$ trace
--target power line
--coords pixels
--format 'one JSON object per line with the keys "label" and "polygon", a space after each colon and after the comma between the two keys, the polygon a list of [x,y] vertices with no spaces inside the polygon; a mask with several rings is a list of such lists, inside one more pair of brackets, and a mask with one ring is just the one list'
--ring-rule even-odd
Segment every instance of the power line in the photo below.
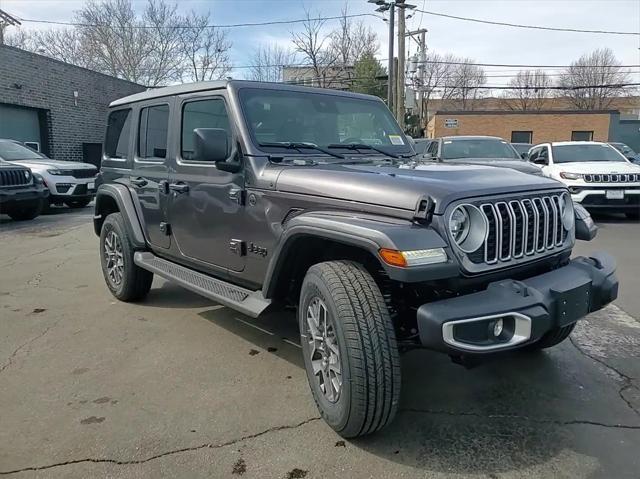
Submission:
{"label": "power line", "polygon": [[224,28],[234,28],[260,26],[278,25],[289,24],[302,23],[310,21],[323,21],[347,18],[370,17],[381,18],[380,16],[370,13],[363,13],[359,14],[355,14],[324,17],[312,17],[303,19],[283,20],[260,22],[253,22],[229,24],[211,24],[203,26],[183,25],[162,25],[158,26],[150,25],[123,25],[115,27],[105,24],[95,24],[75,22],[45,20],[39,19],[29,19],[21,18],[22,22],[47,24],[58,25],[96,28],[103,27],[116,29],[155,29],[159,28],[166,29]]}
{"label": "power line", "polygon": [[540,30],[577,33],[602,34],[621,35],[640,36],[640,32],[628,32],[601,30],[594,30],[558,27],[552,27],[532,25],[528,25],[494,21],[467,17],[464,17],[447,14],[442,13],[416,9],[415,11],[429,15],[464,21],[500,26]]}

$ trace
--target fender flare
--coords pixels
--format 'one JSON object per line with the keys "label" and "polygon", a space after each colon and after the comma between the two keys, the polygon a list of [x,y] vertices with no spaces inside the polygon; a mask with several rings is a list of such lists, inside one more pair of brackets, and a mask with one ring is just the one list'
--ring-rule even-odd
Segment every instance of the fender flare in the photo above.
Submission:
{"label": "fender flare", "polygon": [[115,184],[101,184],[96,192],[94,222],[94,232],[99,236],[104,221],[106,217],[101,211],[102,206],[105,198],[110,198],[117,204],[119,212],[124,216],[128,234],[136,249],[142,249],[146,247],[146,243],[142,227],[130,193],[128,189],[125,185]]}
{"label": "fender flare", "polygon": [[294,246],[297,240],[304,237],[312,237],[325,239],[360,248],[379,260],[381,266],[391,279],[406,282],[414,282],[458,275],[458,266],[451,253],[447,253],[450,260],[446,263],[410,268],[401,268],[388,265],[381,260],[378,253],[381,248],[404,250],[443,248],[448,251],[448,245],[435,230],[428,226],[417,226],[408,220],[362,215],[355,216],[351,213],[328,211],[317,211],[298,215],[288,222],[275,248],[267,269],[263,289],[264,297],[271,298],[275,293],[280,276],[289,265],[287,260],[290,248]]}

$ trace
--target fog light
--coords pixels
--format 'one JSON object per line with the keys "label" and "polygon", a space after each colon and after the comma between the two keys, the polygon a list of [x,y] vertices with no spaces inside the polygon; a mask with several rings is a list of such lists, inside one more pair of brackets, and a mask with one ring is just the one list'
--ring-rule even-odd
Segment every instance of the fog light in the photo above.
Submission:
{"label": "fog light", "polygon": [[503,320],[504,319],[500,318],[493,323],[493,333],[494,337],[498,337],[502,334],[503,330]]}

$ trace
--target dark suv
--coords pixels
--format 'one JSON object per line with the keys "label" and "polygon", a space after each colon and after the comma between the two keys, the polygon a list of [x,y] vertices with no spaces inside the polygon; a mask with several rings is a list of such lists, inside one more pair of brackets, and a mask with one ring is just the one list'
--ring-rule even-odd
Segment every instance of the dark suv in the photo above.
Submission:
{"label": "dark suv", "polygon": [[95,211],[95,231],[100,237],[100,257],[106,284],[116,298],[125,301],[139,300],[149,292],[154,273],[254,318],[267,310],[288,305],[296,306],[304,361],[313,396],[325,421],[345,438],[376,432],[395,416],[400,396],[400,350],[421,347],[442,351],[465,365],[500,352],[522,348],[539,349],[556,345],[569,336],[577,320],[616,299],[618,285],[613,258],[604,253],[570,259],[575,239],[591,239],[594,228],[575,213],[567,188],[553,180],[506,169],[499,174],[491,167],[437,163],[415,167],[413,148],[382,101],[366,95],[277,84],[225,81],[166,87],[124,98],[111,103]]}
{"label": "dark suv", "polygon": [[49,193],[41,178],[36,175],[28,168],[10,163],[0,159],[0,214],[6,214],[14,220],[31,220],[38,216],[42,211],[48,199]]}

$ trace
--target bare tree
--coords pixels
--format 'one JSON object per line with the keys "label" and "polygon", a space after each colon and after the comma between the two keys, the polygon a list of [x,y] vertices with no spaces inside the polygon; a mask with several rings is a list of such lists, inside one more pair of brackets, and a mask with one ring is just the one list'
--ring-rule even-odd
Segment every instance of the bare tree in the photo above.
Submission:
{"label": "bare tree", "polygon": [[486,82],[486,75],[483,69],[479,66],[475,65],[473,60],[468,58],[458,58],[451,55],[447,55],[443,64],[448,65],[442,81],[443,85],[441,88],[442,93],[441,98],[452,100],[461,110],[473,110],[476,100],[484,96],[484,92],[482,88]]}
{"label": "bare tree", "polygon": [[200,15],[192,11],[185,19],[185,23],[191,28],[183,28],[181,38],[183,52],[189,65],[187,76],[196,81],[219,79],[226,77],[232,68],[229,52],[232,45],[228,39],[225,31],[209,26],[210,20],[209,13]]}
{"label": "bare tree", "polygon": [[301,32],[291,32],[291,39],[296,51],[302,55],[305,61],[309,63],[309,69],[313,77],[314,84],[323,87],[329,87],[335,79],[336,75],[332,69],[336,61],[336,55],[328,48],[329,40],[329,36],[324,33],[324,26],[326,21],[319,17],[312,17],[309,11],[306,11],[306,18]]}
{"label": "bare tree", "polygon": [[509,85],[511,89],[505,91],[501,103],[507,108],[513,110],[523,110],[521,111],[534,110],[539,111],[544,107],[545,101],[549,96],[549,88],[553,85],[550,78],[543,70],[522,70],[517,73],[515,77],[510,80]]}
{"label": "bare tree", "polygon": [[428,52],[423,64],[418,65],[420,73],[416,76],[416,85],[417,89],[421,90],[425,109],[429,112],[429,104],[431,100],[435,98],[448,96],[448,90],[445,82],[450,75],[452,69],[452,65],[446,63],[456,58],[451,55],[443,56],[435,52]]}
{"label": "bare tree", "polygon": [[560,94],[568,99],[576,109],[589,110],[606,109],[610,107],[614,98],[625,95],[629,93],[622,84],[629,83],[629,75],[623,71],[620,63],[616,58],[612,50],[608,48],[603,48],[584,55],[575,61],[571,65],[561,76],[557,85],[561,87]]}
{"label": "bare tree", "polygon": [[330,39],[328,47],[336,61],[336,64],[343,67],[352,66],[365,55],[370,56],[375,56],[379,50],[379,43],[377,34],[361,20],[355,21],[348,16],[348,8],[346,3],[342,10],[338,28],[331,32]]}
{"label": "bare tree", "polygon": [[279,82],[283,81],[283,70],[285,66],[291,64],[294,59],[293,53],[287,49],[275,44],[261,45],[255,50],[250,62],[251,66],[248,73],[247,78],[253,80],[258,81]]}
{"label": "bare tree", "polygon": [[4,35],[4,44],[10,46],[20,48],[26,50],[34,51],[34,47],[33,36],[30,32],[21,28],[16,28],[18,29],[14,31],[8,30]]}
{"label": "bare tree", "polygon": [[78,31],[72,28],[66,28],[64,29],[54,29],[41,31],[37,31],[32,34],[30,48],[34,52],[48,56],[69,63],[83,67],[92,69],[96,66],[93,58],[82,45],[80,36]]}

